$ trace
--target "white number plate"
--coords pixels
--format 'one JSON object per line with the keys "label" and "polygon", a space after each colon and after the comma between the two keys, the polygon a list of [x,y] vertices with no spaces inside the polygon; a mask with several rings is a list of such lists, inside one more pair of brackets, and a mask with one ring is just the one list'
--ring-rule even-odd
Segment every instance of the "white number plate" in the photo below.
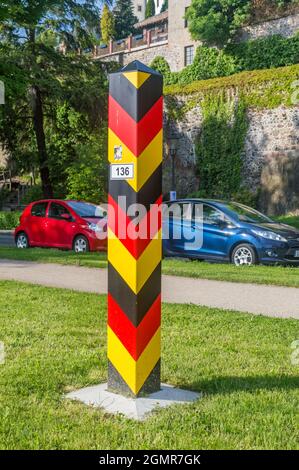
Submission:
{"label": "white number plate", "polygon": [[295,253],[295,258],[299,258],[299,250],[296,250]]}
{"label": "white number plate", "polygon": [[134,164],[111,164],[110,169],[110,179],[113,180],[121,180],[134,179]]}

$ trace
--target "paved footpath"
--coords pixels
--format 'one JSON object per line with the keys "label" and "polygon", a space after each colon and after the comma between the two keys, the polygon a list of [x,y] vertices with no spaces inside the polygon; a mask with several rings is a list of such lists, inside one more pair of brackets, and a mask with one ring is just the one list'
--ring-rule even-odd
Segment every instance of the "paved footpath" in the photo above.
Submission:
{"label": "paved footpath", "polygon": [[[163,276],[163,301],[170,303],[203,305],[204,306],[233,310],[274,317],[299,319],[299,288],[282,287],[246,284],[168,276]],[[16,280],[53,287],[66,288],[78,291],[107,294],[107,270],[54,264],[43,264],[31,262],[0,260],[0,279]]]}

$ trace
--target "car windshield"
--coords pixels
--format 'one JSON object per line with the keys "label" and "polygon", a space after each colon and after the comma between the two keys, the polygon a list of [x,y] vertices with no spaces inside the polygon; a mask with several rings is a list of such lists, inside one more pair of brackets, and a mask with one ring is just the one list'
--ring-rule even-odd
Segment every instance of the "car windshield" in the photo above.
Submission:
{"label": "car windshield", "polygon": [[89,203],[80,202],[72,201],[67,201],[67,203],[80,217],[87,218],[103,218],[104,216],[104,212],[102,207]]}
{"label": "car windshield", "polygon": [[233,203],[229,203],[231,204],[227,204],[227,207],[236,214],[237,214],[239,221],[243,222],[252,223],[274,223],[274,221],[269,218],[261,213],[253,209],[248,207],[241,204]]}

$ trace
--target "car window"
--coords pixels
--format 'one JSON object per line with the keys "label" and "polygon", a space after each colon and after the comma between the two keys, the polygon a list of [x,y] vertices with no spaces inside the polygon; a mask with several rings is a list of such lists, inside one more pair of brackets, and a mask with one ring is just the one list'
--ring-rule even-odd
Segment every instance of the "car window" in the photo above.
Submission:
{"label": "car window", "polygon": [[163,218],[166,219],[168,215],[169,220],[170,219],[178,219],[184,221],[189,221],[191,220],[192,212],[192,207],[191,203],[182,203],[172,202],[174,203],[167,204],[163,211]]}
{"label": "car window", "polygon": [[47,202],[42,202],[44,203],[40,203],[34,204],[31,210],[31,215],[33,216],[40,217],[44,217],[46,216],[46,212],[48,204]]}
{"label": "car window", "polygon": [[67,201],[67,203],[80,217],[87,218],[102,218],[107,217],[107,210],[103,207],[94,204],[82,202],[74,201]]}
{"label": "car window", "polygon": [[197,223],[203,223],[209,225],[219,225],[219,223],[224,221],[228,221],[228,220],[224,213],[213,207],[205,204],[195,204],[193,218]]}
{"label": "car window", "polygon": [[275,223],[273,220],[261,213],[257,211],[256,210],[246,206],[238,203],[231,203],[226,206],[238,216],[239,221],[249,223]]}
{"label": "car window", "polygon": [[51,203],[49,211],[49,216],[50,218],[59,219],[57,220],[62,219],[61,215],[64,214],[68,214],[71,216],[70,212],[63,206],[61,204],[55,203]]}

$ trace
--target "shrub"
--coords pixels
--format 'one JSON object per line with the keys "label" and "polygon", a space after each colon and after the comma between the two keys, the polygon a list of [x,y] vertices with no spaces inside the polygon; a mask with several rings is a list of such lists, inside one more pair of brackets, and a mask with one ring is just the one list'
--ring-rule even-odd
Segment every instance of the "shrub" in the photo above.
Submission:
{"label": "shrub", "polygon": [[197,80],[229,76],[242,71],[274,68],[291,65],[299,63],[299,33],[291,38],[284,38],[279,35],[275,35],[265,38],[230,45],[221,50],[214,48],[203,46],[198,47],[193,64],[187,67],[180,72],[167,74],[165,80],[165,85],[176,84],[187,84]]}
{"label": "shrub", "polygon": [[234,57],[235,61],[238,65],[238,70],[251,70],[273,68],[299,63],[299,33],[297,35],[291,38],[285,38],[279,35],[275,35],[260,39],[247,41],[239,44],[229,46],[227,49],[227,53]]}
{"label": "shrub", "polygon": [[153,60],[150,65],[151,68],[157,71],[163,75],[164,76],[166,76],[171,73],[170,67],[167,61],[164,57],[160,56],[156,56]]}
{"label": "shrub", "polygon": [[14,212],[0,212],[0,230],[12,230],[18,226],[21,213],[16,211]]}
{"label": "shrub", "polygon": [[41,185],[37,185],[31,187],[27,190],[25,195],[23,199],[22,198],[22,203],[23,205],[27,205],[31,203],[32,202],[42,199],[43,199],[43,194],[42,190]]}
{"label": "shrub", "polygon": [[195,59],[193,64],[185,68],[180,74],[179,79],[179,83],[185,84],[197,80],[207,79],[216,77],[232,75],[238,71],[238,67],[235,58],[231,55],[222,50],[203,46],[197,48]]}

